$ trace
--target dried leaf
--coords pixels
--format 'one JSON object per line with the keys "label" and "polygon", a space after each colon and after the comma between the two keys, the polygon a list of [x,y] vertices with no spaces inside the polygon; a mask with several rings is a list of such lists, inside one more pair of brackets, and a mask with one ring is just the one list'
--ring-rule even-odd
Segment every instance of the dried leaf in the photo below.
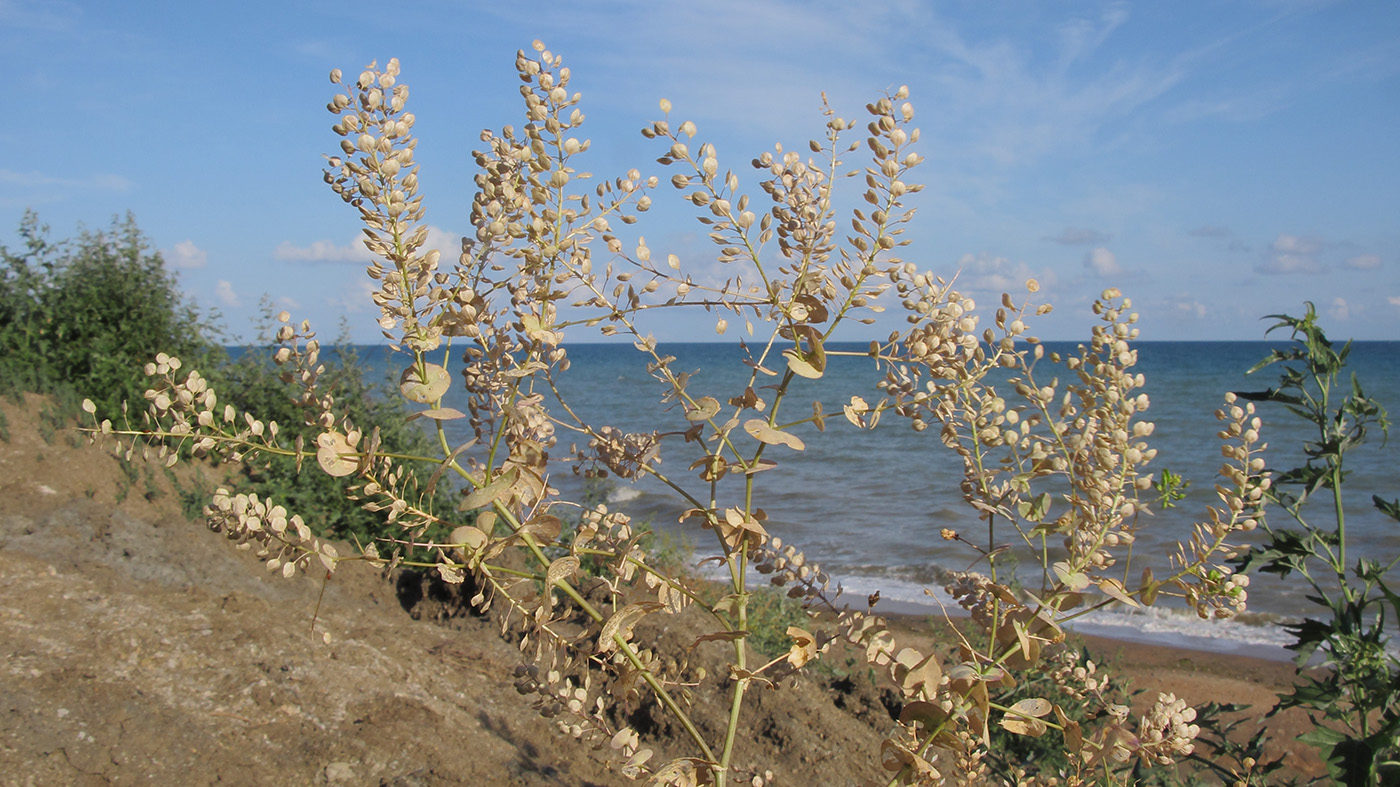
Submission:
{"label": "dried leaf", "polygon": [[796,349],[788,348],[781,353],[787,360],[788,368],[798,376],[808,379],[820,379],[823,375],[823,371],[819,369]]}
{"label": "dried leaf", "polygon": [[1082,590],[1090,585],[1090,578],[1082,572],[1073,572],[1067,562],[1060,561],[1053,564],[1052,568],[1060,582],[1070,589],[1075,591]]}
{"label": "dried leaf", "polygon": [[324,472],[335,477],[343,477],[355,473],[359,467],[359,457],[345,436],[336,432],[325,432],[317,437],[317,462]]}
{"label": "dried leaf", "polygon": [[776,461],[764,458],[762,458],[751,464],[735,464],[730,467],[731,471],[740,472],[750,475],[756,473],[776,468],[778,464]]}
{"label": "dried leaf", "polygon": [[599,652],[604,653],[611,652],[619,646],[615,639],[619,637],[624,640],[630,639],[633,628],[638,621],[647,614],[663,608],[662,604],[650,601],[629,603],[617,612],[603,624],[599,639]]}
{"label": "dried leaf", "polygon": [[904,725],[917,723],[923,725],[925,729],[933,729],[944,723],[949,717],[948,713],[935,703],[921,700],[905,703],[898,720]]}
{"label": "dried leaf", "polygon": [[819,379],[823,376],[826,366],[826,357],[820,332],[810,326],[802,325],[796,327],[795,334],[805,340],[806,347],[805,351],[798,346],[784,350],[783,354],[787,361],[789,369],[799,376],[809,379]]}
{"label": "dried leaf", "polygon": [[486,533],[474,526],[462,526],[453,530],[450,536],[450,544],[459,545],[466,551],[475,552],[485,545],[489,539]]}
{"label": "dried leaf", "polygon": [[426,363],[424,367],[424,373],[420,375],[417,364],[411,365],[402,372],[400,379],[400,390],[403,396],[411,401],[426,404],[438,401],[450,386],[451,376],[445,368],[436,364]]}
{"label": "dried leaf", "polygon": [[512,467],[504,472],[488,484],[473,491],[466,496],[458,506],[458,510],[470,510],[487,505],[499,498],[515,483],[518,475],[517,469]]}
{"label": "dried leaf", "polygon": [[451,408],[436,408],[428,410],[415,412],[408,416],[406,420],[411,421],[421,418],[426,418],[441,421],[461,419],[467,416],[458,410]]}
{"label": "dried leaf", "polygon": [[648,787],[698,787],[699,781],[699,769],[709,767],[701,760],[690,758],[683,758],[670,761],[655,771],[648,783]]}
{"label": "dried leaf", "polygon": [[811,633],[797,626],[788,626],[786,633],[794,642],[785,659],[795,668],[800,668],[817,658],[819,652],[815,638]]}
{"label": "dried leaf", "polygon": [[557,517],[547,514],[542,514],[534,517],[522,524],[519,532],[534,537],[538,542],[547,544],[556,541],[562,531],[562,523]]}
{"label": "dried leaf", "polygon": [[920,694],[930,699],[936,692],[941,681],[942,671],[934,653],[927,656],[912,648],[903,648],[895,657],[892,667],[895,679],[907,695]]}
{"label": "dried leaf", "polygon": [[1012,733],[1034,737],[1039,737],[1047,731],[1047,724],[1039,719],[1029,719],[1020,717],[1006,716],[1000,720],[1000,726]]}
{"label": "dried leaf", "polygon": [[568,555],[554,560],[549,566],[546,573],[546,586],[553,586],[566,580],[574,575],[579,570],[580,562],[577,556]]}
{"label": "dried leaf", "polygon": [[717,400],[709,396],[703,396],[695,401],[695,408],[687,410],[685,416],[688,421],[695,422],[705,421],[711,418],[719,412],[721,405]]}
{"label": "dried leaf", "polygon": [[794,435],[775,429],[762,419],[750,419],[744,423],[744,430],[753,437],[763,443],[773,445],[784,445],[794,450],[801,451],[805,449],[805,443]]}
{"label": "dried leaf", "polygon": [[1097,583],[1100,590],[1110,597],[1120,602],[1132,607],[1141,607],[1140,603],[1127,594],[1125,589],[1121,583],[1117,579],[1111,578],[1103,578]]}
{"label": "dried leaf", "polygon": [[1016,703],[1009,708],[1009,712],[1019,715],[1039,718],[1049,714],[1053,708],[1053,704],[1048,700],[1041,698],[1027,698]]}

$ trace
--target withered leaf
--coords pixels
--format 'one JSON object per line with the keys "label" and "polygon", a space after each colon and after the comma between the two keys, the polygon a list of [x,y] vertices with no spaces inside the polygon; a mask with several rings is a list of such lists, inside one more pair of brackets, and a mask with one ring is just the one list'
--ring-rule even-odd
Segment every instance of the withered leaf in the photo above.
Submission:
{"label": "withered leaf", "polygon": [[797,346],[782,351],[790,370],[799,376],[809,379],[820,379],[824,374],[826,366],[826,356],[822,342],[820,332],[810,326],[797,326],[796,333],[804,339],[806,346],[805,350]]}
{"label": "withered leaf", "polygon": [[579,570],[580,562],[578,557],[571,555],[567,555],[554,560],[549,566],[546,573],[546,586],[552,586],[573,576]]}
{"label": "withered leaf", "polygon": [[1047,724],[1039,719],[1031,719],[1007,715],[1003,717],[999,723],[1001,727],[1015,734],[1025,735],[1031,737],[1039,737],[1047,731]]}
{"label": "withered leaf", "polygon": [[921,700],[905,703],[898,720],[903,724],[921,724],[927,729],[932,729],[937,727],[949,718],[948,713],[935,703]]}
{"label": "withered leaf", "polygon": [[714,416],[719,412],[721,405],[715,398],[708,396],[703,396],[696,400],[694,408],[688,409],[685,416],[688,421],[697,422],[708,420]]}
{"label": "withered leaf", "polygon": [[776,468],[779,464],[775,461],[764,457],[755,462],[748,464],[735,464],[731,466],[731,470],[751,475],[752,474]]}
{"label": "withered leaf", "polygon": [[1017,702],[1009,708],[1009,711],[1015,714],[1039,718],[1050,713],[1053,707],[1051,702],[1042,698],[1028,698]]}
{"label": "withered leaf", "polygon": [[452,408],[437,408],[428,410],[415,412],[408,416],[406,420],[411,421],[421,418],[426,418],[439,421],[453,420],[465,418],[467,416],[460,411]]}
{"label": "withered leaf", "polygon": [[450,538],[450,543],[456,545],[463,545],[466,551],[471,552],[478,550],[486,544],[489,539],[486,533],[474,526],[460,526],[452,531]]}
{"label": "withered leaf", "polygon": [[603,624],[599,639],[599,649],[603,654],[614,650],[619,646],[615,638],[630,639],[633,628],[638,621],[647,614],[663,608],[662,604],[655,602],[646,601],[629,603],[611,617]]}
{"label": "withered leaf", "polygon": [[356,451],[351,447],[346,436],[336,432],[325,432],[317,437],[317,460],[320,467],[329,475],[336,477],[343,477],[355,473],[359,466],[359,459]]}
{"label": "withered leaf", "polygon": [[470,510],[488,505],[500,497],[515,483],[518,473],[517,469],[513,467],[508,469],[491,482],[469,493],[458,506],[458,510]]}
{"label": "withered leaf", "polygon": [[763,443],[773,445],[784,445],[794,450],[801,451],[805,449],[805,445],[801,439],[792,434],[775,429],[762,419],[750,419],[744,423],[744,430],[753,437]]}
{"label": "withered leaf", "polygon": [[1111,578],[1103,578],[1098,581],[1098,586],[1101,591],[1110,597],[1122,603],[1132,607],[1141,607],[1140,603],[1128,595],[1124,587],[1117,579]]}
{"label": "withered leaf", "polygon": [[562,531],[562,523],[558,517],[548,514],[540,514],[523,523],[520,529],[520,533],[530,535],[542,543],[552,543],[557,539]]}
{"label": "withered leaf", "polygon": [[426,363],[421,376],[417,364],[405,368],[400,377],[400,390],[403,396],[411,401],[424,404],[438,401],[450,386],[451,376],[445,368],[436,364]]}
{"label": "withered leaf", "polygon": [[795,668],[800,668],[817,658],[819,652],[815,638],[811,633],[797,626],[788,626],[786,633],[794,641],[786,657],[787,661]]}
{"label": "withered leaf", "polygon": [[1061,583],[1071,590],[1082,590],[1090,585],[1090,578],[1082,572],[1073,571],[1067,562],[1060,561],[1052,564],[1052,569]]}

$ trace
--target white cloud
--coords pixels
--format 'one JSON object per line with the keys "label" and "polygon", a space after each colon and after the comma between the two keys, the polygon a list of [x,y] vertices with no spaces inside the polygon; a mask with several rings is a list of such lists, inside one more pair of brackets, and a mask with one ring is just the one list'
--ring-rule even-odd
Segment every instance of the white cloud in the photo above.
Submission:
{"label": "white cloud", "polygon": [[1097,247],[1086,254],[1084,261],[1084,266],[1094,271],[1097,276],[1104,277],[1115,276],[1122,273],[1121,267],[1118,263],[1115,255],[1109,250],[1103,247]]}
{"label": "white cloud", "polygon": [[[367,263],[374,258],[359,237],[342,246],[328,240],[318,240],[307,246],[298,246],[289,241],[283,241],[274,249],[274,259],[301,262],[340,262]],[[425,250],[438,249],[442,255],[444,266],[454,265],[461,251],[460,240],[461,236],[429,224]]]}
{"label": "white cloud", "polygon": [[958,264],[960,271],[955,287],[959,289],[1000,293],[1024,293],[1027,280],[1035,278],[1044,288],[1052,286],[1057,282],[1053,272],[1048,270],[1037,275],[1025,262],[1012,262],[1007,257],[994,256],[983,252],[976,255],[970,253],[962,255]]}
{"label": "white cloud", "polygon": [[1400,296],[1391,296],[1387,299],[1390,304],[1395,306],[1400,307]]}
{"label": "white cloud", "polygon": [[1350,307],[1345,299],[1341,297],[1336,297],[1328,311],[1330,317],[1336,320],[1343,321],[1347,320],[1351,317]]}
{"label": "white cloud", "polygon": [[441,255],[440,265],[444,268],[450,268],[456,264],[461,253],[461,235],[438,227],[434,225],[429,225],[425,249],[437,249]]}
{"label": "white cloud", "polygon": [[1173,303],[1173,308],[1180,314],[1193,316],[1199,319],[1204,318],[1207,312],[1206,305],[1194,299],[1187,298]]}
{"label": "white cloud", "polygon": [[36,171],[24,173],[0,168],[0,183],[23,187],[52,186],[60,186],[115,191],[126,191],[132,184],[125,178],[111,173],[99,173],[83,178],[66,178],[47,175]]}
{"label": "white cloud", "polygon": [[1325,268],[1316,257],[1322,248],[1322,243],[1314,239],[1284,234],[1281,234],[1270,246],[1263,259],[1256,269],[1260,273],[1284,275],[1293,274],[1316,274],[1325,272]]}
{"label": "white cloud", "polygon": [[[1065,149],[1084,149],[1105,127],[1164,95],[1187,76],[1183,61],[1137,64],[1118,56],[1106,61],[1099,49],[1128,18],[1121,8],[1111,9],[1098,18],[1059,26],[1059,40],[1033,48],[1022,41],[964,38],[945,20],[932,19],[920,27],[930,31],[928,44],[944,62],[935,62],[931,72],[939,102],[938,112],[967,133],[970,146],[1000,165],[1025,163]],[[1086,70],[1087,61],[1097,65]]]}
{"label": "white cloud", "polygon": [[1373,254],[1363,254],[1349,258],[1343,262],[1343,267],[1354,270],[1378,270],[1382,265],[1379,255]]}
{"label": "white cloud", "polygon": [[352,282],[348,282],[335,294],[326,294],[325,303],[335,308],[338,313],[345,315],[366,313],[376,308],[372,300],[372,296],[376,289],[373,282],[366,277],[360,277]]}
{"label": "white cloud", "polygon": [[191,240],[188,239],[177,243],[166,257],[175,268],[184,269],[196,269],[205,267],[208,260],[208,253],[201,249]]}
{"label": "white cloud", "polygon": [[225,307],[235,308],[241,306],[241,300],[231,283],[227,280],[219,280],[216,287],[215,292],[216,297]]}
{"label": "white cloud", "polygon": [[277,246],[273,253],[275,259],[291,261],[310,262],[367,262],[373,257],[358,239],[341,247],[331,241],[319,240],[306,247],[299,247],[288,241],[284,241]]}
{"label": "white cloud", "polygon": [[1044,237],[1043,240],[1063,245],[1089,245],[1106,242],[1111,239],[1111,235],[1094,229],[1078,227],[1067,227],[1057,235]]}

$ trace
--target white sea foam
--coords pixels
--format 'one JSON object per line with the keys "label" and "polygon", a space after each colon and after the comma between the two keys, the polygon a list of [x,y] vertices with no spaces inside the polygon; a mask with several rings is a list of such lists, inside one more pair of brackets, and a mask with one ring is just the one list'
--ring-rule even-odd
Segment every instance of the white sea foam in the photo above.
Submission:
{"label": "white sea foam", "polygon": [[[1123,641],[1155,643],[1201,651],[1252,656],[1282,661],[1291,659],[1294,654],[1285,648],[1293,639],[1280,626],[1227,620],[1203,620],[1189,610],[1159,606],[1142,610],[1117,609],[1095,611],[1069,623],[1066,628],[1079,633]],[[881,592],[881,608],[892,613],[942,615],[944,609],[962,614],[956,603],[938,586],[926,586],[912,582],[880,577],[841,577],[841,584],[854,606],[876,590]]]}
{"label": "white sea foam", "polygon": [[617,486],[610,489],[606,498],[610,504],[618,504],[630,501],[639,498],[643,493],[640,489],[630,486]]}

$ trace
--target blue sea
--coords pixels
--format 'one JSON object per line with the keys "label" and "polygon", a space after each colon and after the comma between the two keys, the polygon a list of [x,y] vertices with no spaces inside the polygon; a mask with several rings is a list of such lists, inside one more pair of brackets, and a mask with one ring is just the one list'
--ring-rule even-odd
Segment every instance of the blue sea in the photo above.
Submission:
{"label": "blue sea", "polygon": [[[969,547],[941,539],[940,528],[954,528],[979,544],[988,541],[985,526],[961,498],[961,463],[938,439],[936,427],[917,434],[906,420],[889,414],[874,430],[855,430],[840,414],[851,394],[877,399],[875,366],[869,358],[831,356],[825,377],[796,386],[779,421],[805,418],[813,398],[821,400],[829,416],[824,434],[809,424],[794,430],[808,446],[802,453],[774,445],[766,454],[781,466],[756,476],[756,501],[768,514],[767,531],[804,551],[858,600],[876,590],[898,611],[937,614],[944,597],[939,578],[946,570],[978,569],[977,556]],[[1227,391],[1264,390],[1277,381],[1276,366],[1247,377],[1244,373],[1277,345],[1261,342],[1143,342],[1136,345],[1151,405],[1146,417],[1157,425],[1150,443],[1159,451],[1149,470],[1168,468],[1192,481],[1186,500],[1143,521],[1134,550],[1134,577],[1149,563],[1162,575],[1177,541],[1188,538],[1193,524],[1215,500],[1214,486],[1221,459],[1215,414]],[[1167,640],[1198,648],[1282,655],[1287,638],[1274,622],[1298,619],[1309,612],[1304,583],[1257,575],[1250,586],[1250,612],[1235,622],[1206,622],[1170,602],[1147,613],[1100,612],[1078,624],[1082,631],[1119,638]],[[687,425],[678,407],[661,401],[662,387],[647,373],[644,356],[628,344],[571,345],[572,368],[563,375],[563,391],[579,416],[628,431],[683,431]],[[1386,563],[1400,555],[1400,526],[1373,509],[1370,496],[1400,497],[1400,468],[1395,447],[1378,434],[1349,456],[1346,507],[1349,558],[1369,557]],[[714,552],[712,533],[677,522],[686,505],[658,481],[616,482],[605,490],[611,505],[692,546],[698,559]],[[691,395],[710,395],[722,402],[742,392],[750,373],[737,343],[664,344],[660,351],[677,357],[673,370],[691,373]],[[1400,417],[1400,342],[1356,342],[1348,365],[1371,395]],[[1309,433],[1278,405],[1259,405],[1270,468],[1286,469],[1302,462],[1301,444]],[[685,469],[697,456],[676,438],[663,444],[661,468],[673,478],[686,478],[699,497],[706,485]],[[359,347],[362,359],[394,376],[406,356],[390,359],[387,347]],[[566,499],[579,499],[583,484],[564,465],[550,480]],[[1041,585],[1032,555],[1021,557],[1022,579],[1029,588]],[[1309,510],[1318,523],[1330,522],[1330,499],[1319,497]],[[743,483],[728,477],[722,505],[737,503]],[[466,411],[458,376],[444,404]],[[465,421],[446,422],[455,441],[468,439]],[[1275,526],[1291,525],[1287,512],[1274,508],[1268,516]],[[1075,344],[1047,342],[1048,351],[1073,351]],[[568,434],[561,430],[557,456],[567,455]],[[995,538],[1009,544],[1016,534],[1008,529]],[[863,352],[864,344],[829,347]]]}

